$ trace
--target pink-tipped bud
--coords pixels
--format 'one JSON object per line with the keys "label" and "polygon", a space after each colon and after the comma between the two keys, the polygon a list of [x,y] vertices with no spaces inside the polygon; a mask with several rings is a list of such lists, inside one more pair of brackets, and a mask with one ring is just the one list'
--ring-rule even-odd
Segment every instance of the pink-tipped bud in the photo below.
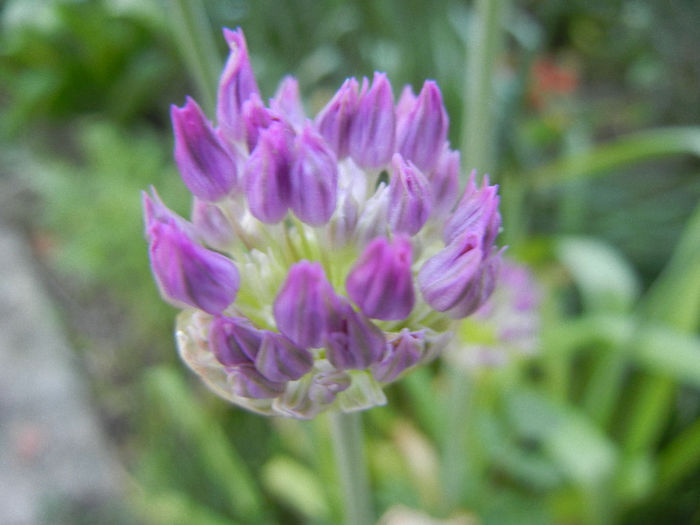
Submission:
{"label": "pink-tipped bud", "polygon": [[399,154],[395,154],[392,160],[392,173],[389,187],[388,210],[387,218],[390,228],[395,232],[402,232],[412,236],[419,231],[427,220],[432,209],[432,195],[429,182],[416,166],[406,160]]}
{"label": "pink-tipped bud", "polygon": [[306,118],[299,92],[299,88],[297,80],[291,76],[285,76],[278,88],[273,98],[270,102],[270,106],[271,110],[283,116],[291,124],[297,129],[302,126]]}
{"label": "pink-tipped bud", "polygon": [[183,180],[188,189],[196,196],[206,201],[216,201],[228,195],[236,185],[237,179],[237,168],[236,163],[230,152],[219,140],[200,108],[194,100],[188,97],[185,105],[182,109],[171,105],[171,116],[175,138],[174,156]]}
{"label": "pink-tipped bud", "polygon": [[357,111],[352,121],[348,141],[349,154],[358,165],[364,168],[376,168],[386,165],[390,160],[394,152],[396,121],[394,102],[391,85],[384,73],[375,73],[371,88],[367,89],[367,80],[363,80],[363,88],[359,98]]}
{"label": "pink-tipped bud", "polygon": [[245,189],[249,207],[252,214],[261,221],[267,223],[276,223],[283,219],[287,212],[290,196],[289,170],[290,166],[290,139],[288,129],[280,123],[273,123],[270,127],[261,132],[257,145],[246,163],[245,170]]}
{"label": "pink-tipped bud", "polygon": [[414,293],[411,268],[412,258],[411,242],[408,237],[399,235],[391,242],[384,238],[374,239],[366,248],[350,271],[346,281],[346,288],[349,296],[368,317],[384,320],[404,320],[410,313],[414,304]]}
{"label": "pink-tipped bud", "polygon": [[329,314],[335,300],[333,288],[328,281],[320,264],[303,260],[290,267],[288,275],[274,302],[273,310],[276,323],[279,330],[293,342],[297,345],[304,348],[321,346],[327,329]]}
{"label": "pink-tipped bud", "polygon": [[253,94],[259,94],[259,92],[251,65],[244,35],[240,28],[234,31],[224,28],[224,36],[230,48],[230,53],[219,82],[216,114],[218,123],[229,140],[237,141],[242,140],[245,134],[245,128],[241,117],[244,102]]}
{"label": "pink-tipped bud", "polygon": [[434,81],[426,81],[419,95],[415,100],[410,111],[403,113],[398,126],[397,143],[399,152],[405,157],[425,172],[430,171],[436,164],[446,141],[448,128],[448,119],[439,88]]}
{"label": "pink-tipped bud", "polygon": [[310,371],[313,365],[313,357],[309,349],[297,347],[288,339],[282,335],[271,332],[265,332],[260,349],[255,362],[255,366],[262,375],[271,381],[282,382],[298,379]]}
{"label": "pink-tipped bud", "polygon": [[340,370],[355,369],[364,369],[381,359],[386,342],[382,331],[362,314],[355,311],[346,300],[339,298],[331,315],[326,338],[326,347],[327,357],[331,364]]}
{"label": "pink-tipped bud", "polygon": [[290,206],[297,217],[305,223],[316,226],[324,224],[329,220],[335,210],[337,198],[338,172],[336,157],[320,135],[308,124],[297,138],[296,152],[290,173]]}
{"label": "pink-tipped bud", "polygon": [[349,78],[343,84],[339,90],[317,116],[315,120],[315,125],[319,132],[334,151],[338,159],[342,159],[348,155],[348,138],[351,124],[357,109],[358,99],[358,84],[356,78]]}

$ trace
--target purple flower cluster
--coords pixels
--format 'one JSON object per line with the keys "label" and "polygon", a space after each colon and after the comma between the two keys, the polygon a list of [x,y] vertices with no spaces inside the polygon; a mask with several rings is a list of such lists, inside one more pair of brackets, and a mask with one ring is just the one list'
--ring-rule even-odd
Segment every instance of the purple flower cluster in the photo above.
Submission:
{"label": "purple flower cluster", "polygon": [[263,102],[255,80],[242,31],[223,30],[231,53],[220,78],[215,127],[192,98],[171,111],[175,140],[174,156],[183,180],[194,197],[191,220],[184,220],[165,207],[155,192],[144,194],[144,212],[152,269],[163,298],[184,310],[178,318],[177,337],[181,356],[216,392],[233,402],[261,413],[307,418],[329,408],[350,411],[384,403],[381,384],[391,382],[408,369],[435,358],[449,341],[454,320],[473,314],[485,302],[495,287],[501,253],[493,246],[501,224],[496,186],[477,184],[474,172],[459,199],[459,153],[450,149],[447,139],[448,120],[438,86],[427,80],[417,95],[407,86],[396,103],[387,75],[375,72],[372,81],[349,78],[313,120],[306,117],[295,78],[287,77],[267,105]]}

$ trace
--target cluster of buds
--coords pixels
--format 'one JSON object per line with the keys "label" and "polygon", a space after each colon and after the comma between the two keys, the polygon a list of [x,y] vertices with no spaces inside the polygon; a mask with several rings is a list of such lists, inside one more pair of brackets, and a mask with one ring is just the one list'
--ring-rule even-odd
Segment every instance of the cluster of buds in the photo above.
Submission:
{"label": "cluster of buds", "polygon": [[194,196],[191,220],[184,220],[165,207],[155,192],[144,194],[144,212],[152,269],[163,298],[184,310],[178,317],[176,336],[181,357],[217,393],[236,404],[264,414],[309,418],[326,409],[350,411],[385,403],[382,385],[393,381],[407,370],[436,357],[451,340],[454,321],[479,310],[494,289],[501,255],[493,245],[501,224],[496,186],[476,183],[474,173],[459,197],[459,153],[450,149],[447,139],[448,120],[437,84],[427,80],[418,96],[407,86],[396,104],[391,86],[384,73],[375,73],[372,81],[349,78],[313,120],[306,117],[295,78],[286,77],[267,106],[262,102],[241,30],[225,30],[230,53],[220,80],[215,128],[193,99],[172,110],[175,143],[174,156],[184,183]]}
{"label": "cluster of buds", "polygon": [[480,370],[485,368],[505,366],[510,360],[534,354],[539,346],[541,294],[540,286],[527,266],[515,262],[505,257],[501,263],[498,281],[492,295],[470,318],[462,323],[457,337],[459,344],[448,355],[449,361],[468,370]]}

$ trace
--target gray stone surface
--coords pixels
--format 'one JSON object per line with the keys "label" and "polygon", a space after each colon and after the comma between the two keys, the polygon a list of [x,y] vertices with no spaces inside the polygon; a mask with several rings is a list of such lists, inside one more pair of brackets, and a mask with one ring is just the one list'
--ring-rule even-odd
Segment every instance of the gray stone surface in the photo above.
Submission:
{"label": "gray stone surface", "polygon": [[103,523],[87,519],[88,510],[111,505],[120,499],[120,469],[102,434],[74,353],[58,323],[50,301],[41,284],[29,250],[23,238],[7,224],[0,220],[0,525],[25,525],[72,522],[73,512],[82,515],[80,523]]}

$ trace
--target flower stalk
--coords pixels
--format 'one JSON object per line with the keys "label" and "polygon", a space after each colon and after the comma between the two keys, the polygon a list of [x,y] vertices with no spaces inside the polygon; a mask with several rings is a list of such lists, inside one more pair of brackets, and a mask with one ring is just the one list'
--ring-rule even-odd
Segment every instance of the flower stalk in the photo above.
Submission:
{"label": "flower stalk", "polygon": [[374,521],[365,456],[361,417],[361,413],[350,413],[330,412],[329,417],[331,434],[338,476],[342,493],[344,521],[347,525],[372,525]]}

